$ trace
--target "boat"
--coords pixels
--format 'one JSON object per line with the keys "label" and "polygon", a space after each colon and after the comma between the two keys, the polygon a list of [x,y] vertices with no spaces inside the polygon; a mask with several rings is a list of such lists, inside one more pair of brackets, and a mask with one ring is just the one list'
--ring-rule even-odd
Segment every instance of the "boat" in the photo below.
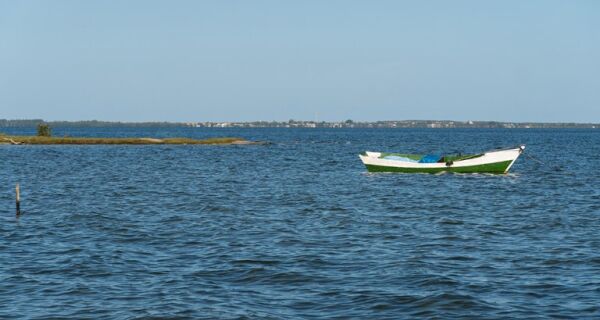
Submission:
{"label": "boat", "polygon": [[444,172],[459,173],[481,173],[506,174],[520,155],[525,150],[525,144],[514,148],[498,149],[478,154],[464,155],[460,154],[448,155],[424,155],[393,153],[373,152],[367,151],[358,155],[369,172],[390,172],[413,173],[440,173]]}

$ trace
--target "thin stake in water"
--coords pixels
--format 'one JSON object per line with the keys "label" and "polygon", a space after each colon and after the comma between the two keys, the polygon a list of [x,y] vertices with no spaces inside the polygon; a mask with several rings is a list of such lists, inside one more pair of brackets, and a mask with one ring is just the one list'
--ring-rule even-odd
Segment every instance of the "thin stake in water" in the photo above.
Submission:
{"label": "thin stake in water", "polygon": [[18,182],[16,185],[15,191],[16,189],[16,216],[19,216],[21,214],[20,207],[20,188]]}

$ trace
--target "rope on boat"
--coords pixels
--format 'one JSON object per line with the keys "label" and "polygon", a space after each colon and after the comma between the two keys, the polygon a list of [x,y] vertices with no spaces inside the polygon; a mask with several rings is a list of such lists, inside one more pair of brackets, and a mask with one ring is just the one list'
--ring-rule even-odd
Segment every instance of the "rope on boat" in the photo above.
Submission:
{"label": "rope on boat", "polygon": [[539,163],[539,164],[546,165],[546,163],[533,156],[529,155],[530,154],[523,153],[523,155],[529,159]]}
{"label": "rope on boat", "polygon": [[[529,159],[534,161],[542,165],[546,165],[547,164],[543,161],[534,156],[523,153],[523,155]],[[564,171],[562,167],[559,165],[555,165],[550,167],[551,169],[559,171]]]}

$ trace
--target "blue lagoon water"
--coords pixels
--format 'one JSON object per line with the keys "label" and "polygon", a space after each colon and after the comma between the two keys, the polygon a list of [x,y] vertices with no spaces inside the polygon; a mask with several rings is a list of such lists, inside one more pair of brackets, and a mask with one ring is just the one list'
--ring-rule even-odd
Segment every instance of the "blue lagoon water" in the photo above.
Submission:
{"label": "blue lagoon water", "polygon": [[[600,318],[600,130],[402,129],[222,129],[175,128],[167,129],[55,128],[54,135],[188,137],[234,136],[274,142],[266,146],[0,146],[0,319],[89,318],[122,319],[144,318],[211,319],[329,319],[478,318],[583,319]],[[356,155],[364,150],[430,153],[453,152],[475,152],[526,143],[526,154],[541,159],[545,165],[521,156],[508,175],[484,175],[368,174]],[[14,184],[21,183],[23,216],[14,218]],[[5,129],[11,133],[33,133],[33,129]]]}

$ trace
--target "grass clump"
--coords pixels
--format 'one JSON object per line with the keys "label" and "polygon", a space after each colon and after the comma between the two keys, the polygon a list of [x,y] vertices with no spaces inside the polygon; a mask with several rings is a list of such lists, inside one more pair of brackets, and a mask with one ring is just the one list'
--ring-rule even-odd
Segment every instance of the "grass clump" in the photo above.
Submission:
{"label": "grass clump", "polygon": [[49,125],[44,123],[41,123],[37,125],[37,136],[42,137],[51,137],[51,129]]}

